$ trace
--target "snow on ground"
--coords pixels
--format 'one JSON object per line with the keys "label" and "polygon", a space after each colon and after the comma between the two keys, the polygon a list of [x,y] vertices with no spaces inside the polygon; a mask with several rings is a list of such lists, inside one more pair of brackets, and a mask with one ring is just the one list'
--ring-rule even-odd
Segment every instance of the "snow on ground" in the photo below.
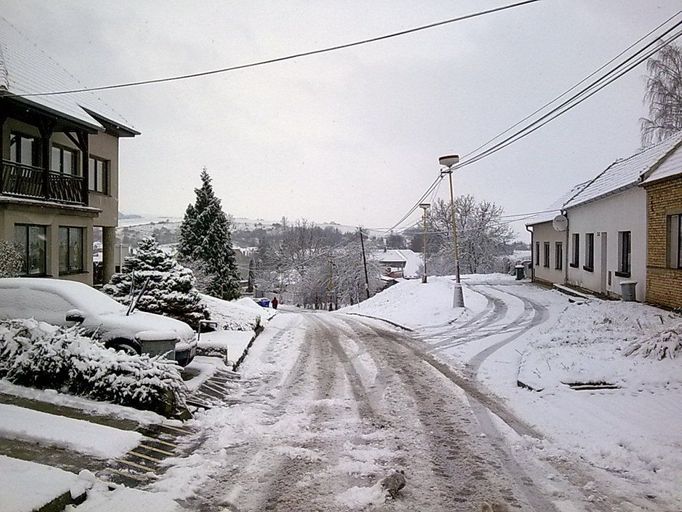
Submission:
{"label": "snow on ground", "polygon": [[50,389],[42,390],[16,385],[4,379],[0,379],[0,393],[47,403],[58,406],[63,406],[77,409],[99,415],[106,415],[134,421],[142,425],[148,425],[167,421],[165,417],[151,411],[146,411],[111,403],[98,401],[63,393]]}
{"label": "snow on ground", "polygon": [[340,309],[339,312],[362,314],[391,321],[407,327],[416,329],[427,326],[445,325],[458,319],[467,319],[471,313],[483,308],[486,299],[464,287],[465,302],[469,308],[465,310],[452,308],[453,292],[453,279],[446,277],[430,277],[425,285],[419,280],[406,280],[383,291],[364,301],[359,304]]}
{"label": "snow on ground", "polygon": [[[163,478],[151,485],[152,490],[166,493],[177,499],[187,498],[195,493],[200,493],[213,472],[225,471],[224,463],[228,459],[227,450],[250,444],[258,446],[275,445],[274,439],[298,429],[307,430],[310,419],[298,411],[285,411],[273,422],[267,413],[268,405],[262,402],[261,398],[253,400],[248,397],[251,388],[268,389],[267,399],[273,399],[278,396],[298,355],[298,348],[303,338],[303,331],[298,328],[300,315],[279,315],[273,321],[274,329],[265,329],[252,347],[240,370],[244,385],[233,398],[241,402],[229,407],[213,409],[197,413],[193,421],[205,434],[206,441],[191,456],[167,460],[169,467]],[[315,456],[310,453],[298,453],[297,456]],[[273,450],[271,454],[274,460],[277,455]],[[269,461],[256,461],[267,465]]]}
{"label": "snow on ground", "polygon": [[162,493],[152,493],[120,486],[111,490],[103,482],[96,482],[93,488],[89,490],[87,500],[77,507],[67,506],[64,512],[131,512],[131,510],[161,512],[181,512],[181,508],[177,503]]}
{"label": "snow on ground", "polygon": [[218,322],[218,329],[233,330],[253,330],[259,325],[265,325],[269,319],[276,315],[276,310],[269,308],[264,308],[255,303],[251,298],[247,297],[242,298],[235,301],[227,301],[206,295],[202,294],[201,297],[209,312],[211,320]]}
{"label": "snow on ground", "polygon": [[[566,295],[500,274],[463,276],[467,312],[458,316],[450,307],[452,289],[448,280],[430,278],[427,285],[412,281],[403,282],[356,306],[341,311],[367,314],[416,328],[416,336],[422,339],[426,350],[461,372],[473,372],[483,385],[511,406],[515,413],[547,436],[543,440],[515,439],[516,450],[534,453],[538,458],[581,459],[620,478],[614,484],[627,493],[635,483],[641,496],[645,491],[667,503],[682,508],[682,406],[682,358],[645,358],[638,353],[625,357],[628,346],[652,338],[670,344],[676,341],[669,331],[680,326],[681,316],[638,303],[592,299],[586,303],[571,303]],[[572,389],[568,384],[602,383],[613,384],[616,389]],[[517,380],[522,382],[540,392],[518,387]],[[443,319],[453,319],[451,325],[443,324]]]}
{"label": "snow on ground", "polygon": [[60,496],[69,492],[78,479],[77,475],[55,468],[35,463],[12,458],[0,455],[0,511],[5,512],[30,512],[43,506]]}
{"label": "snow on ground", "polygon": [[214,332],[202,333],[198,345],[199,354],[210,356],[216,356],[223,359],[227,362],[234,363],[240,358],[256,334],[252,331],[248,331],[219,330]]}
{"label": "snow on ground", "polygon": [[123,455],[136,446],[142,440],[142,436],[139,432],[121,430],[107,426],[41,412],[12,405],[0,404],[0,436],[9,439],[15,439],[27,441],[49,446],[56,446],[103,458],[115,458]]}

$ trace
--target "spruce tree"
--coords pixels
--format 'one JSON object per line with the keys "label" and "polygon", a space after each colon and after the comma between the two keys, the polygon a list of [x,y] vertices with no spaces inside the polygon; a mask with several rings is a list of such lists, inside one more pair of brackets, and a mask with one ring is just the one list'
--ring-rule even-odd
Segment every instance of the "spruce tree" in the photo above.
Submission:
{"label": "spruce tree", "polygon": [[196,328],[200,320],[207,318],[207,312],[196,287],[193,272],[178,263],[161,249],[154,237],[148,237],[139,242],[137,255],[125,257],[123,272],[114,274],[109,284],[103,286],[103,291],[127,306],[132,298],[130,293],[134,274],[134,290],[138,293],[149,277],[147,288],[137,304],[138,310],[164,315],[183,321]]}
{"label": "spruce tree", "polygon": [[206,292],[210,295],[227,300],[231,300],[240,297],[240,283],[235,254],[231,243],[230,221],[222,209],[221,202],[215,195],[208,172],[205,167],[201,172],[202,187],[195,189],[196,198],[195,205],[188,205],[180,231],[178,251],[184,262],[202,276],[200,280]]}

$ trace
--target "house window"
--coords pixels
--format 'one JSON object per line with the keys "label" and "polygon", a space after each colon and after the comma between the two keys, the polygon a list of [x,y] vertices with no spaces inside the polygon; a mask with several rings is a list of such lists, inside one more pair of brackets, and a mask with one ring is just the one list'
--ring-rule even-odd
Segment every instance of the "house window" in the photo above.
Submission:
{"label": "house window", "polygon": [[10,160],[14,162],[32,166],[38,166],[40,160],[39,156],[40,140],[36,137],[28,136],[20,133],[12,132],[10,135]]}
{"label": "house window", "polygon": [[579,234],[572,234],[572,257],[571,266],[576,268],[579,266],[580,244],[580,239]]}
{"label": "house window", "polygon": [[549,268],[550,264],[550,243],[548,242],[544,242],[544,248],[543,246],[544,252],[544,259],[543,266]]}
{"label": "house window", "polygon": [[558,270],[562,270],[563,260],[563,243],[561,242],[555,242],[555,269]]}
{"label": "house window", "polygon": [[22,275],[46,275],[47,231],[46,226],[15,224],[15,240],[18,245],[23,256],[23,262],[21,271]]}
{"label": "house window", "polygon": [[679,214],[675,215],[668,216],[668,238],[669,242],[668,245],[669,249],[668,260],[669,267],[674,268],[682,269],[682,215]]}
{"label": "house window", "polygon": [[105,194],[109,194],[109,172],[110,162],[96,157],[90,157],[89,160],[88,170],[89,178],[89,190]]}
{"label": "house window", "polygon": [[535,247],[535,265],[538,266],[540,265],[540,243],[538,242],[536,242]]}
{"label": "house window", "polygon": [[631,231],[623,231],[618,233],[618,270],[615,274],[621,277],[630,277],[631,269]]}
{"label": "house window", "polygon": [[585,264],[583,267],[584,270],[590,271],[590,272],[594,270],[594,233],[587,233],[585,236]]}
{"label": "house window", "polygon": [[83,272],[83,267],[84,229],[79,227],[59,227],[59,270],[60,274],[64,274],[78,272]]}
{"label": "house window", "polygon": [[55,172],[71,175],[79,175],[78,166],[78,153],[74,150],[64,147],[56,145],[53,145],[51,149],[51,165],[50,169]]}

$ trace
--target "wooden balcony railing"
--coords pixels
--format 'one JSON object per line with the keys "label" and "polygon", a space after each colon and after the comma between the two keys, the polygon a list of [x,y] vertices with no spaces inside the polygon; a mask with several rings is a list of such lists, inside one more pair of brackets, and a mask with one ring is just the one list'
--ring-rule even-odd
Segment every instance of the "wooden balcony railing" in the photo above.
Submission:
{"label": "wooden balcony railing", "polygon": [[[54,201],[63,203],[85,205],[86,201],[82,177],[63,174],[24,164],[2,160],[2,171],[0,177],[0,194],[33,199]],[[47,179],[44,178],[47,171]]]}

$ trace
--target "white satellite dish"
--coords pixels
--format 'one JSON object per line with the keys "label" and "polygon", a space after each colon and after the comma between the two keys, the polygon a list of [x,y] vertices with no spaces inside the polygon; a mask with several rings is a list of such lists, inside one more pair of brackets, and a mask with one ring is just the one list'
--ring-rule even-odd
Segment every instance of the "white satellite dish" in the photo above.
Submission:
{"label": "white satellite dish", "polygon": [[568,224],[568,220],[566,216],[562,215],[556,215],[552,221],[553,227],[556,231],[563,232],[567,230]]}

